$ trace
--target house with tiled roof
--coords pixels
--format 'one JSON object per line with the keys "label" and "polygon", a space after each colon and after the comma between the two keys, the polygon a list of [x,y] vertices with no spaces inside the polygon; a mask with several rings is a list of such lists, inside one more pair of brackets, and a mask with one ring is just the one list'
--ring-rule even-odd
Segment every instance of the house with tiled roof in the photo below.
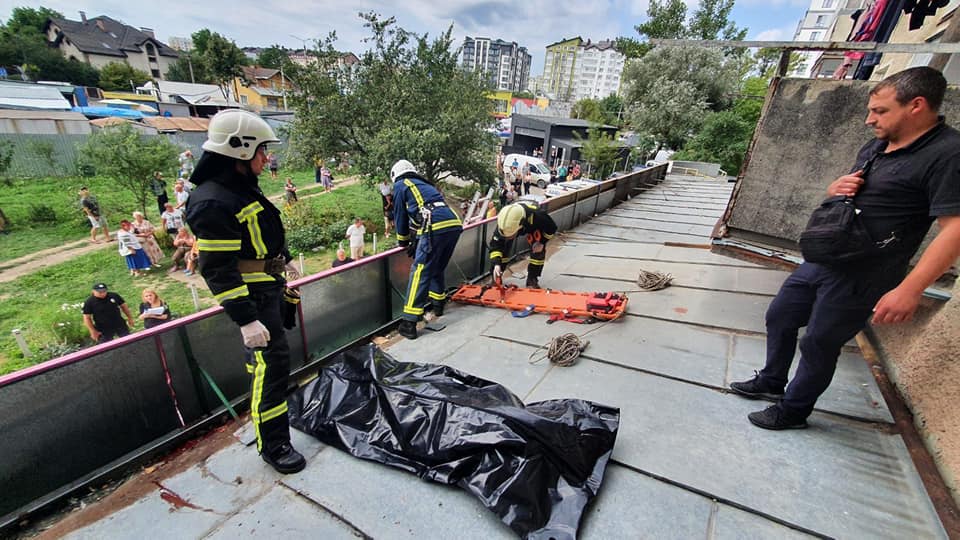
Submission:
{"label": "house with tiled roof", "polygon": [[89,19],[81,11],[81,21],[56,18],[49,19],[45,26],[45,32],[50,45],[59,49],[66,58],[84,62],[99,69],[112,62],[122,62],[149,74],[155,79],[162,79],[169,68],[179,57],[177,51],[157,39],[152,29],[134,27],[106,16],[100,16]]}
{"label": "house with tiled roof", "polygon": [[256,66],[243,66],[242,71],[242,76],[234,79],[233,90],[239,102],[244,106],[255,111],[261,111],[266,110],[271,111],[286,110],[286,97],[293,89],[291,81],[285,77],[281,70]]}

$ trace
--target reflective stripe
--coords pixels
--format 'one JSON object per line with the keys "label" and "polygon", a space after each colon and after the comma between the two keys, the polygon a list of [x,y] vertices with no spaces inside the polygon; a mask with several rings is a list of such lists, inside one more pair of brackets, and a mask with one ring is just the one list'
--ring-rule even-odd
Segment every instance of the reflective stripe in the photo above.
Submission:
{"label": "reflective stripe", "polygon": [[239,210],[241,211],[234,215],[238,220],[242,222],[247,220],[263,210],[262,205],[257,201],[256,201]]}
{"label": "reflective stripe", "polygon": [[251,364],[247,363],[246,365],[245,363],[247,373],[252,374],[254,373],[254,366]]}
{"label": "reflective stripe", "polygon": [[261,259],[266,257],[267,251],[257,217],[257,214],[263,211],[262,205],[258,202],[254,202],[244,208],[235,215],[241,223],[246,222],[248,231],[257,259]]}
{"label": "reflective stripe", "polygon": [[405,235],[397,234],[397,237],[398,241],[405,241],[410,239],[410,237],[409,235]]}
{"label": "reflective stripe", "polygon": [[431,290],[428,294],[431,299],[436,300],[443,300],[447,299],[445,294],[436,293],[432,291]]}
{"label": "reflective stripe", "polygon": [[202,239],[197,238],[198,251],[215,252],[220,252],[239,251],[241,248],[241,240],[224,240]]}
{"label": "reflective stripe", "polygon": [[214,299],[220,303],[222,303],[227,300],[238,298],[249,295],[249,291],[246,285],[242,285],[242,286],[214,295]]}
{"label": "reflective stripe", "polygon": [[543,266],[544,264],[544,260],[540,259],[536,259],[530,258],[528,264],[532,265]]}
{"label": "reflective stripe", "polygon": [[431,230],[437,230],[451,227],[460,226],[462,224],[460,220],[456,218],[452,219],[439,222],[431,223]]}
{"label": "reflective stripe", "polygon": [[413,182],[408,179],[404,179],[404,183],[409,189],[413,195],[417,203],[418,207],[424,207],[424,200],[419,190]]}
{"label": "reflective stripe", "polygon": [[490,257],[492,259],[499,258],[503,258],[503,253],[499,251],[495,251],[491,252]]}
{"label": "reflective stripe", "polygon": [[260,423],[264,423],[280,416],[287,413],[288,409],[287,402],[285,401],[280,404],[274,407],[255,416]]}
{"label": "reflective stripe", "polygon": [[423,308],[414,307],[413,302],[417,295],[418,287],[419,289],[421,275],[425,265],[421,263],[417,265],[411,278],[410,287],[408,294],[408,297],[403,309],[404,313],[419,315],[423,313]]}
{"label": "reflective stripe", "polygon": [[276,278],[272,275],[261,272],[251,272],[249,273],[241,273],[241,277],[245,283],[275,282]]}
{"label": "reflective stripe", "polygon": [[[256,350],[253,354],[256,363],[254,369],[251,399],[251,411],[258,411],[262,401],[263,386],[265,375],[266,365],[262,355],[262,351]],[[255,428],[257,446],[258,452],[263,450],[262,438],[260,431],[260,422],[257,414],[253,415],[253,424]]]}
{"label": "reflective stripe", "polygon": [[552,234],[543,233],[543,238],[547,240],[551,239],[555,236]]}

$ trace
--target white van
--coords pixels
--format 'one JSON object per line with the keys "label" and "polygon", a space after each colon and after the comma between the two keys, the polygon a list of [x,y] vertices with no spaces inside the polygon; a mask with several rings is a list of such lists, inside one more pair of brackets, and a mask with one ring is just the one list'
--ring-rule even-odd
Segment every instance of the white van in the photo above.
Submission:
{"label": "white van", "polygon": [[506,173],[516,160],[518,172],[522,171],[524,165],[529,165],[535,184],[543,190],[550,184],[550,170],[543,160],[535,157],[521,154],[508,154],[504,157],[503,166]]}

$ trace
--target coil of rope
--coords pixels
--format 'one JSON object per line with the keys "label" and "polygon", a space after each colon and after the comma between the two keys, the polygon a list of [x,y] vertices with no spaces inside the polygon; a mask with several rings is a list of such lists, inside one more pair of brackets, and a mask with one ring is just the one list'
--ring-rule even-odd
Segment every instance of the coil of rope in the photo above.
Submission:
{"label": "coil of rope", "polygon": [[673,279],[672,275],[659,272],[654,272],[641,270],[636,282],[642,291],[654,291],[666,288],[670,285]]}
{"label": "coil of rope", "polygon": [[[590,343],[588,340],[581,340],[580,337],[572,333],[567,333],[552,339],[548,345],[542,346],[533,352],[528,359],[529,363],[535,364],[546,358],[552,363],[562,367],[568,367],[575,364],[581,353]],[[547,353],[535,359],[532,358],[545,347]]]}

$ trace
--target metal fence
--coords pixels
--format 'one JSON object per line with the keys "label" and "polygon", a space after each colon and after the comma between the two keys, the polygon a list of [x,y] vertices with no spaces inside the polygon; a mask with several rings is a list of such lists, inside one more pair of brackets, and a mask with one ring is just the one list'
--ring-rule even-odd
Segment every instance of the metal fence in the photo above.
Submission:
{"label": "metal fence", "polygon": [[[0,377],[0,463],[0,528],[117,468],[168,444],[227,411],[209,381],[213,381],[230,403],[238,404],[248,396],[249,382],[239,330],[219,308],[212,308],[147,330]],[[297,281],[302,297],[297,327],[286,333],[291,346],[291,370],[295,375],[314,369],[331,353],[392,323],[399,317],[411,262],[402,249],[395,249]],[[570,229],[646,186],[658,183],[665,175],[666,165],[615,178],[589,188],[547,200],[544,204],[562,230]],[[491,219],[468,226],[460,238],[446,274],[448,283],[460,283],[483,275],[490,270],[487,242],[497,224]],[[513,249],[519,252],[528,248],[521,238]]]}

